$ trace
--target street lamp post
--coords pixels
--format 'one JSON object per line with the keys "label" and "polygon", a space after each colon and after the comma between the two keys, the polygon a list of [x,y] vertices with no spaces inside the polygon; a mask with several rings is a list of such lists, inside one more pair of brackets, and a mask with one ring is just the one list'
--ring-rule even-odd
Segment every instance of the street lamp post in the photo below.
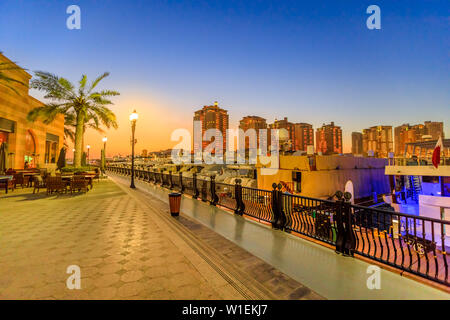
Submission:
{"label": "street lamp post", "polygon": [[[104,152],[106,152],[106,147],[107,137],[104,137],[102,140],[104,144]],[[105,153],[105,157],[106,159],[106,155]]]}
{"label": "street lamp post", "polygon": [[90,159],[89,161],[90,157],[90,145],[87,145],[87,161],[88,159],[87,163],[89,167],[90,165]]}
{"label": "street lamp post", "polygon": [[[103,157],[105,158],[100,161],[102,161],[101,165],[102,171],[105,171],[106,163],[106,146],[107,138],[105,135],[102,140],[104,144],[103,153]],[[103,167],[103,162],[104,160],[105,167]]]}
{"label": "street lamp post", "polygon": [[131,173],[131,183],[130,188],[136,188],[134,182],[134,147],[136,142],[135,139],[135,134],[136,120],[138,119],[138,115],[136,112],[136,110],[134,110],[132,114],[131,114],[129,118],[131,123],[132,135],[131,143],[132,147],[132,154]]}

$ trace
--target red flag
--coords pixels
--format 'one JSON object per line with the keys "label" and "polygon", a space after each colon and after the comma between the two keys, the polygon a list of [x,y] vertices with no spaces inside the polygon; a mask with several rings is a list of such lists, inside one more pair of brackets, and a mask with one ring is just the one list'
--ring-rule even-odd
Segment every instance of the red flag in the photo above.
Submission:
{"label": "red flag", "polygon": [[439,162],[440,164],[440,159],[441,149],[443,149],[442,139],[440,136],[433,152],[432,158],[432,162],[435,168],[438,168]]}

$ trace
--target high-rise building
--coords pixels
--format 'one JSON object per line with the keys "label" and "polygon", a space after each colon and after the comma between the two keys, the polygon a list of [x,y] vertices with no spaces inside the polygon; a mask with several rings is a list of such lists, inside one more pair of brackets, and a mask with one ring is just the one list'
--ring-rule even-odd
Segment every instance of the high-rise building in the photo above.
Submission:
{"label": "high-rise building", "polygon": [[417,139],[416,135],[416,131],[413,127],[408,124],[404,124],[402,125],[394,128],[394,136],[395,150],[395,154],[398,156],[404,155],[406,143],[413,142],[415,142]]}
{"label": "high-rise building", "polygon": [[334,122],[327,125],[323,124],[324,125],[316,130],[316,148],[317,152],[320,152],[325,155],[334,154],[340,154],[343,152],[342,141],[342,130],[340,126],[335,126]]}
{"label": "high-rise building", "polygon": [[311,124],[303,123],[298,123],[294,124],[294,150],[297,151],[307,151],[307,147],[311,145],[314,145],[314,132],[313,128]]}
{"label": "high-rise building", "polygon": [[[287,117],[286,118],[285,116],[283,120],[279,120],[275,119],[274,123],[270,124],[269,127],[271,129],[280,129],[280,130],[279,141],[282,150],[287,151],[295,151],[294,145],[295,139],[295,125],[292,123],[288,121]],[[283,133],[281,129],[287,130]]]}
{"label": "high-rise building", "polygon": [[[260,148],[261,144],[261,142],[265,143],[268,148],[268,146],[267,142],[268,142],[267,136],[264,136],[260,137],[260,133],[259,130],[262,129],[267,129],[267,124],[266,119],[263,118],[258,116],[247,116],[241,119],[238,127],[241,129],[245,132],[250,129],[254,129],[256,132],[257,141],[257,145],[256,148]],[[249,148],[249,139],[245,139],[245,149],[248,150]],[[267,131],[267,135],[271,134]]]}
{"label": "high-rise building", "polygon": [[361,132],[352,132],[352,154],[363,154],[363,136]]}
{"label": "high-rise building", "polygon": [[[216,153],[220,147],[223,153],[224,153],[226,149],[226,131],[229,126],[229,116],[227,110],[221,109],[218,105],[217,100],[214,105],[206,106],[199,110],[195,112],[193,120],[201,122],[202,136],[203,138],[205,133],[208,129],[218,129],[223,139],[223,145],[216,145]],[[202,150],[204,150],[212,141],[205,141],[202,138]],[[196,141],[194,141],[194,150],[198,150],[200,146],[196,146]],[[218,141],[218,137],[216,137],[214,141]]]}
{"label": "high-rise building", "polygon": [[438,137],[442,137],[443,140],[444,138],[444,124],[443,122],[439,122],[425,121],[424,123],[426,130],[426,134],[430,136],[432,140],[436,140],[440,138]]}
{"label": "high-rise building", "polygon": [[429,138],[433,140],[437,140],[440,136],[444,139],[444,126],[443,122],[439,122],[425,121],[425,123],[416,125],[404,124],[400,126],[394,128],[395,155],[399,156],[403,156],[405,152],[410,155],[411,155],[413,151],[412,147],[409,147],[406,151],[405,148],[407,143],[417,142],[424,141],[424,139]]}
{"label": "high-rise building", "polygon": [[390,152],[394,152],[393,151],[392,126],[374,126],[367,129],[364,129],[362,134],[363,142],[362,140],[363,148],[363,152],[367,154],[373,153],[376,156],[382,158],[386,158]]}

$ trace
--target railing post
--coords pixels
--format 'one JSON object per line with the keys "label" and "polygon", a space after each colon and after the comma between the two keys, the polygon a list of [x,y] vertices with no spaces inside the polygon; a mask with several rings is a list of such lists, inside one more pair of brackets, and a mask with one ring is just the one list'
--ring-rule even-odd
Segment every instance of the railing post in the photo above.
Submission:
{"label": "railing post", "polygon": [[234,213],[239,215],[243,215],[245,209],[244,204],[242,198],[242,192],[241,179],[236,179],[235,182],[235,188],[236,208],[234,212]]}
{"label": "railing post", "polygon": [[336,212],[335,217],[336,225],[337,229],[336,242],[336,253],[344,253],[345,231],[343,221],[343,194],[340,190],[335,193],[335,196],[337,199],[335,203],[336,208],[335,209]]}
{"label": "railing post", "polygon": [[285,228],[286,222],[286,218],[284,210],[284,195],[282,190],[282,186],[279,182],[278,187],[278,194],[279,192],[278,201],[278,206],[279,214],[278,225],[279,229],[284,230]]}
{"label": "railing post", "polygon": [[355,236],[353,232],[352,210],[351,205],[349,201],[351,198],[351,194],[345,191],[344,196],[343,210],[344,216],[345,232],[344,252],[344,255],[353,256],[356,246],[356,241]]}
{"label": "railing post", "polygon": [[182,177],[182,172],[179,172],[179,181],[180,189],[180,193],[184,193],[184,187]]}
{"label": "railing post", "polygon": [[283,185],[274,183],[272,185],[273,190],[272,191],[272,207],[273,215],[272,226],[274,229],[278,229],[283,230],[285,225],[285,218],[283,210],[283,193],[281,190]]}
{"label": "railing post", "polygon": [[214,175],[210,177],[211,181],[210,180],[210,185],[211,199],[210,204],[215,206],[218,202],[218,196],[216,195],[215,182],[215,177]]}
{"label": "railing post", "polygon": [[207,182],[206,180],[202,180],[201,191],[200,190],[201,201],[206,202],[207,200]]}
{"label": "railing post", "polygon": [[335,195],[337,199],[336,203],[336,222],[337,226],[336,249],[336,253],[341,253],[346,256],[353,256],[355,249],[356,245],[356,241],[353,232],[353,228],[351,207],[349,202],[347,201],[351,199],[351,194],[347,192],[345,194],[338,190]]}
{"label": "railing post", "polygon": [[274,183],[272,185],[273,190],[271,192],[271,205],[272,215],[272,219],[271,223],[273,228],[276,229],[277,227],[276,223],[278,219],[279,214],[278,211],[278,199],[277,201],[278,194],[277,189],[277,185],[278,184]]}
{"label": "railing post", "polygon": [[173,186],[172,173],[173,172],[169,171],[169,189],[173,189]]}
{"label": "railing post", "polygon": [[197,199],[199,195],[199,191],[197,187],[197,175],[194,171],[193,176],[193,198],[196,199]]}

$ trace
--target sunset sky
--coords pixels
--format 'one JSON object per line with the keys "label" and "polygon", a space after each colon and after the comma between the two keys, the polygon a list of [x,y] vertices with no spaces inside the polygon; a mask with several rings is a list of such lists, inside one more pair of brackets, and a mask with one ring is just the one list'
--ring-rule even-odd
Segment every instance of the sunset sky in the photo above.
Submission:
{"label": "sunset sky", "polygon": [[[343,128],[345,153],[351,151],[351,133],[375,125],[415,124],[426,120],[444,121],[446,137],[450,137],[450,63],[450,22],[448,1],[274,1],[81,1],[32,1],[0,0],[0,50],[9,58],[32,72],[36,70],[48,71],[77,82],[84,72],[92,79],[106,70],[112,75],[104,81],[101,87],[120,91],[121,96],[114,99],[119,128],[105,133],[108,138],[107,155],[129,154],[130,129],[128,116],[134,108],[140,113],[137,128],[137,150],[147,149],[151,151],[170,148],[177,143],[170,141],[170,133],[177,128],[192,129],[192,119],[194,111],[217,100],[220,106],[230,112],[230,127],[236,127],[243,116],[258,115],[266,118],[269,123],[286,116],[291,122],[308,122],[317,127],[332,120]],[[81,7],[81,30],[69,30],[66,26],[66,7],[75,3]],[[366,7],[376,3],[381,9],[381,30],[369,30],[366,26]],[[90,144],[93,157],[99,156],[103,134],[88,132],[85,141]],[[32,91],[32,95],[42,100],[42,93]]]}

